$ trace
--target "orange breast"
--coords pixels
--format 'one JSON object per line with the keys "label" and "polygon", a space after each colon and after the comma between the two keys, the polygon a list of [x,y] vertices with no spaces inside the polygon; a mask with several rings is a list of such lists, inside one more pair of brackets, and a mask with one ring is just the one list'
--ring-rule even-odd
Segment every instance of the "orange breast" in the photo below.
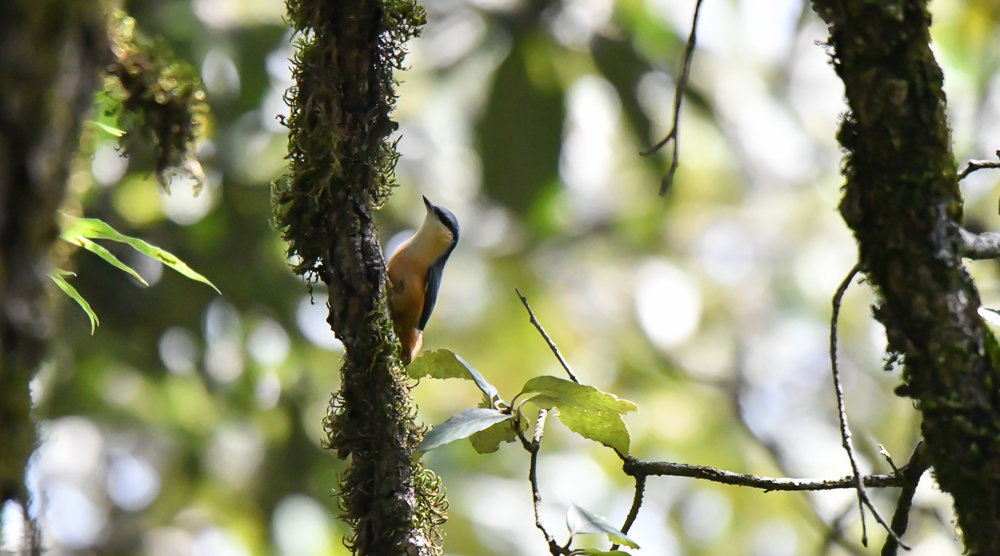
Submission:
{"label": "orange breast", "polygon": [[[405,250],[401,248],[389,262],[387,272],[390,283],[388,299],[390,312],[394,325],[394,331],[402,346],[402,356],[404,364],[408,364],[420,349],[422,342],[422,332],[416,328],[423,310],[426,273],[426,267],[413,264]],[[424,272],[413,272],[422,267]]]}

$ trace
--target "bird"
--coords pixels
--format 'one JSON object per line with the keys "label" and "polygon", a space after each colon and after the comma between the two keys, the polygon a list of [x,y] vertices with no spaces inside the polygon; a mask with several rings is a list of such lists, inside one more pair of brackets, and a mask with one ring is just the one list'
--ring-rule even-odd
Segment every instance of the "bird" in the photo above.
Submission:
{"label": "bird", "polygon": [[408,365],[419,352],[423,342],[423,331],[435,306],[444,266],[459,241],[459,225],[453,213],[447,209],[432,204],[424,195],[423,199],[426,210],[426,216],[420,228],[416,233],[401,244],[388,262],[387,272],[389,283],[388,304],[395,334],[402,346],[401,357],[404,366]]}

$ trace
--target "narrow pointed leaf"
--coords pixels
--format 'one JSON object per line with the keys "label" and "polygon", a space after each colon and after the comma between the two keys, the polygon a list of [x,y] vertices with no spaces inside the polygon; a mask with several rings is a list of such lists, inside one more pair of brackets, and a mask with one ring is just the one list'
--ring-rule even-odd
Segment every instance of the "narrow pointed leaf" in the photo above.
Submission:
{"label": "narrow pointed leaf", "polygon": [[73,273],[59,269],[54,273],[49,274],[49,277],[55,282],[58,287],[78,304],[86,313],[89,317],[92,329],[91,333],[94,334],[97,325],[99,325],[99,320],[87,301],[82,297],[76,289],[65,280],[64,276],[69,275],[74,275]]}
{"label": "narrow pointed leaf", "polygon": [[206,278],[189,267],[177,257],[167,251],[139,239],[123,235],[104,222],[98,219],[77,218],[63,213],[62,232],[61,237],[67,241],[79,243],[75,238],[80,237],[88,239],[105,239],[125,243],[131,246],[141,253],[157,260],[188,278],[207,284],[220,293],[218,289]]}
{"label": "narrow pointed leaf", "polygon": [[121,137],[125,135],[125,131],[97,121],[93,120],[88,120],[88,124],[89,123],[116,137]]}
{"label": "narrow pointed leaf", "polygon": [[434,351],[424,351],[405,369],[411,378],[417,379],[426,376],[439,379],[460,378],[473,381],[489,400],[499,399],[499,391],[490,383],[474,368],[456,354],[446,349],[442,349]]}
{"label": "narrow pointed leaf", "polygon": [[421,443],[417,448],[418,451],[426,452],[451,442],[465,438],[477,432],[484,430],[497,423],[508,419],[512,416],[493,409],[485,408],[473,408],[452,416],[449,420],[436,426],[426,435]]}
{"label": "narrow pointed leaf", "polygon": [[123,263],[114,255],[104,247],[88,239],[78,235],[73,241],[86,249],[99,256],[110,264],[128,273],[137,279],[144,285],[149,285],[135,270]]}
{"label": "narrow pointed leaf", "polygon": [[558,418],[566,427],[580,435],[599,442],[625,455],[629,453],[630,438],[628,430],[621,416],[628,412],[637,411],[637,406],[633,403],[592,387],[551,376],[540,376],[527,381],[519,397],[531,393],[535,394],[530,401],[539,407],[549,409],[554,408],[558,409]]}
{"label": "narrow pointed leaf", "polygon": [[572,537],[578,534],[606,534],[612,542],[625,545],[635,549],[639,548],[635,541],[630,538],[625,534],[602,518],[589,512],[575,504],[569,507],[566,518],[567,526]]}
{"label": "narrow pointed leaf", "polygon": [[587,548],[580,553],[592,556],[631,556],[630,553],[618,550],[606,551],[602,551],[598,549],[594,548]]}

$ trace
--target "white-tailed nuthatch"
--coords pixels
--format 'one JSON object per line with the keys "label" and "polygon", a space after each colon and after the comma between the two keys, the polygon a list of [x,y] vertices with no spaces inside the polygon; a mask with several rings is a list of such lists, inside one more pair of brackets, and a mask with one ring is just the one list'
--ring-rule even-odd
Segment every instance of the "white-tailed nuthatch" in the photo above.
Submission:
{"label": "white-tailed nuthatch", "polygon": [[459,240],[459,225],[453,213],[443,207],[435,206],[423,197],[427,213],[424,222],[418,231],[401,245],[388,263],[388,276],[390,283],[388,299],[390,313],[394,324],[394,331],[402,346],[401,357],[404,365],[408,365],[421,348],[423,331],[434,308],[444,266]]}

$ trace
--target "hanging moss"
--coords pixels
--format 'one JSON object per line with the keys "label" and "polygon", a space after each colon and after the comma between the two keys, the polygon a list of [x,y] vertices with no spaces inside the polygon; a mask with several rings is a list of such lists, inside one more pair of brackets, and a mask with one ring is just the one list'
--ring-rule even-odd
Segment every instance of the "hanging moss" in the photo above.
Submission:
{"label": "hanging moss", "polygon": [[197,160],[194,145],[203,132],[208,120],[208,107],[205,101],[206,96],[199,77],[190,65],[174,56],[163,40],[152,41],[141,37],[135,29],[135,20],[120,10],[114,10],[107,21],[113,61],[106,69],[104,91],[119,110],[119,124],[127,134],[121,140],[126,152],[150,139],[156,150],[155,170],[162,187],[167,188],[171,177],[179,171],[196,180],[195,195],[199,192],[205,181],[204,173]]}
{"label": "hanging moss", "polygon": [[840,212],[857,237],[860,261],[879,298],[875,316],[885,326],[892,356],[903,355],[903,384],[896,392],[914,399],[923,416],[922,429],[929,458],[940,486],[952,495],[967,550],[972,555],[1000,554],[1000,396],[995,388],[1000,377],[993,361],[997,345],[976,312],[980,304],[979,294],[961,263],[958,231],[962,216],[962,201],[951,147],[942,74],[930,48],[930,17],[925,0],[813,0],[815,10],[829,25],[834,67],[844,83],[850,111],[843,119],[838,138],[845,151],[843,172],[846,180]]}
{"label": "hanging moss", "polygon": [[404,42],[415,35],[426,17],[422,8],[411,0],[357,0],[345,3],[316,0],[287,0],[288,18],[296,33],[297,46],[293,71],[295,84],[285,95],[291,111],[285,123],[289,129],[288,174],[275,184],[273,195],[276,223],[283,233],[296,272],[310,280],[322,280],[329,289],[329,324],[346,347],[340,392],[333,397],[325,424],[330,448],[340,457],[352,460],[337,489],[343,516],[354,532],[345,542],[356,555],[431,554],[440,552],[439,525],[443,522],[446,505],[439,480],[410,455],[424,432],[414,424],[414,411],[385,304],[385,270],[372,213],[383,205],[394,185],[393,172],[398,155],[387,139],[396,126],[389,116],[395,102],[393,71],[401,68]]}

